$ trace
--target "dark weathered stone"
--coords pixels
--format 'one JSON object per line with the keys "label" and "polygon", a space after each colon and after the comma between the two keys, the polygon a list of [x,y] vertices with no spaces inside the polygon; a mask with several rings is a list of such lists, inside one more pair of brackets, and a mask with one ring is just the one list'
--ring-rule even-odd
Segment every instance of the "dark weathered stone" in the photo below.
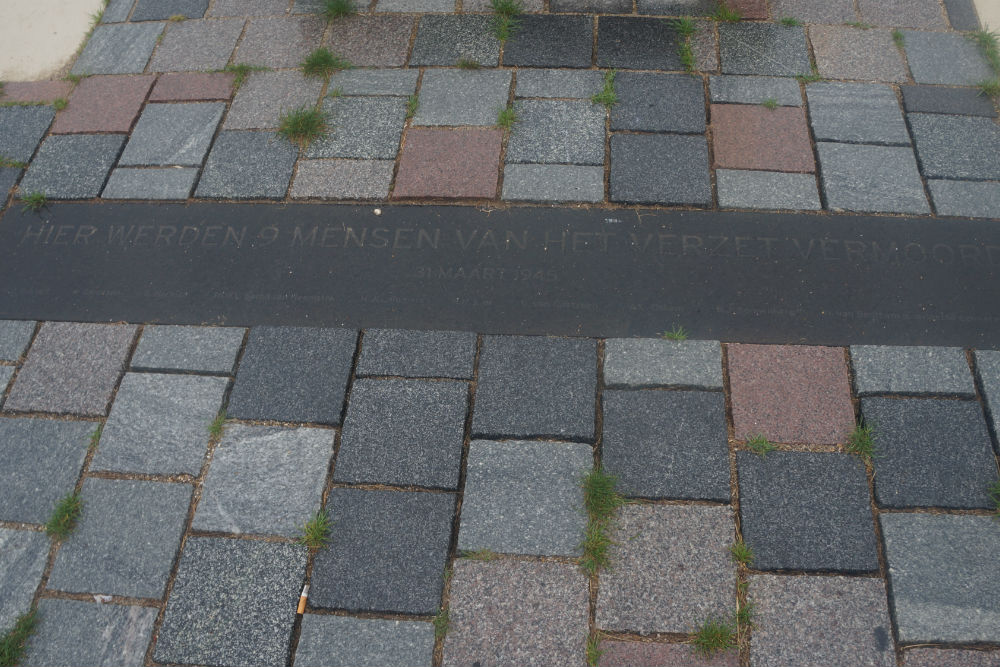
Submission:
{"label": "dark weathered stone", "polygon": [[504,66],[537,67],[559,67],[586,68],[590,67],[593,47],[593,20],[587,16],[526,15],[519,18],[519,25],[504,45],[503,62]]}

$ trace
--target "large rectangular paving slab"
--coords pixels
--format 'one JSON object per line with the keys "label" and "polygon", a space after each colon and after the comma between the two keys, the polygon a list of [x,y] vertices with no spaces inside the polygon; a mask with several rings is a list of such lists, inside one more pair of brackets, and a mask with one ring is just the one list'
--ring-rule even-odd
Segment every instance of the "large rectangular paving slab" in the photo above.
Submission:
{"label": "large rectangular paving slab", "polygon": [[852,345],[850,349],[851,360],[855,376],[854,383],[859,396],[881,393],[892,394],[938,394],[974,397],[976,387],[963,349],[954,347]]}
{"label": "large rectangular paving slab", "polygon": [[597,353],[595,340],[585,339],[501,336],[488,336],[483,338],[480,356],[479,379],[472,425],[473,436],[489,437],[552,437],[569,440],[593,441],[594,435]]}
{"label": "large rectangular paving slab", "polygon": [[937,0],[858,0],[858,4],[861,20],[870,24],[897,27],[912,27],[932,30],[937,29],[945,29],[947,25],[943,16],[941,5]]}
{"label": "large rectangular paving slab", "polygon": [[996,555],[1000,549],[1000,523],[988,516],[958,516],[896,513],[882,515],[880,519],[898,635],[900,643],[964,643],[1000,641],[1000,610],[995,603],[1000,597],[1000,579],[996,575]]}
{"label": "large rectangular paving slab", "polygon": [[230,400],[228,413],[233,418],[333,424],[340,424],[346,388],[356,346],[357,332],[353,330],[282,327],[259,327],[251,329]]}
{"label": "large rectangular paving slab", "polygon": [[234,327],[207,327],[168,325],[146,325],[131,361],[131,369],[149,371],[180,370],[208,373],[233,374],[236,358],[242,345],[246,329]]}
{"label": "large rectangular paving slab", "polygon": [[273,72],[257,72],[249,76],[236,94],[231,105],[224,124],[224,129],[254,129],[279,127],[281,116],[302,107],[311,108],[315,105],[322,91],[323,83],[321,79],[304,77],[300,72],[284,70]]}
{"label": "large rectangular paving slab", "polygon": [[30,161],[37,147],[46,133],[55,115],[55,111],[49,106],[11,106],[9,107],[0,107],[0,157],[17,162],[26,163]]}
{"label": "large rectangular paving slab", "polygon": [[29,612],[35,594],[45,569],[51,544],[49,538],[42,532],[18,530],[0,527],[0,632],[7,633],[14,625],[18,616]]}
{"label": "large rectangular paving slab", "polygon": [[180,165],[187,166],[201,166],[226,107],[225,103],[186,103],[182,104],[150,104],[145,107],[119,160],[119,164],[125,166]]}
{"label": "large rectangular paving slab", "polygon": [[729,208],[812,210],[820,210],[821,204],[815,177],[811,174],[800,174],[765,171],[716,169],[716,178],[719,206]]}
{"label": "large rectangular paving slab", "polygon": [[322,109],[327,115],[332,128],[327,136],[312,143],[305,152],[308,158],[332,158],[395,159],[406,118],[406,99],[399,97],[336,97],[323,100]]}
{"label": "large rectangular paving slab", "polygon": [[140,667],[145,664],[145,656],[152,633],[158,610],[154,607],[97,603],[62,599],[44,599],[39,602],[38,625],[34,635],[29,639],[26,653],[20,664],[26,667],[46,667],[54,665],[91,665],[97,667]]}
{"label": "large rectangular paving slab", "polygon": [[89,478],[84,481],[82,492],[83,511],[73,532],[60,548],[47,585],[50,589],[78,593],[110,594],[138,598],[162,598],[184,531],[193,488],[188,484],[100,479]]}
{"label": "large rectangular paving slab", "polygon": [[404,65],[409,51],[411,35],[415,21],[413,16],[374,15],[355,15],[341,18],[328,26],[327,43],[331,49],[358,67],[398,67]]}
{"label": "large rectangular paving slab", "polygon": [[322,160],[303,160],[299,162],[290,194],[291,198],[353,199],[374,199],[383,200],[387,198],[392,180],[395,163],[391,160],[320,159]]}
{"label": "large rectangular paving slab", "polygon": [[887,144],[910,144],[910,138],[894,91],[887,86],[875,84],[829,82],[808,85],[806,91],[814,139],[852,143]]}
{"label": "large rectangular paving slab", "polygon": [[786,26],[775,24],[742,22],[738,23],[723,23],[719,27],[722,72],[726,74],[742,74],[776,76],[809,75],[811,70],[804,27],[798,26]]}
{"label": "large rectangular paving slab", "polygon": [[925,85],[905,85],[900,87],[906,112],[980,116],[995,118],[997,114],[990,99],[972,87],[962,88]]}
{"label": "large rectangular paving slab", "polygon": [[126,76],[108,75],[86,77],[75,86],[68,100],[69,105],[58,114],[52,128],[54,134],[94,132],[112,132],[129,133],[156,79],[156,75]]}
{"label": "large rectangular paving slab", "polygon": [[357,375],[417,377],[439,377],[459,379],[472,379],[478,337],[472,332],[429,331],[411,331],[395,329],[368,329],[365,333],[357,365]]}
{"label": "large rectangular paving slab", "polygon": [[235,57],[235,63],[276,68],[290,68],[297,67],[311,51],[320,45],[327,22],[318,16],[270,16],[250,19]]}
{"label": "large rectangular paving slab", "polygon": [[137,74],[143,72],[166,23],[158,22],[100,25],[96,27],[79,57],[70,71],[75,75],[110,74]]}
{"label": "large rectangular paving slab", "polygon": [[36,327],[36,322],[28,320],[0,320],[0,360],[7,361],[18,361],[27,348]]}
{"label": "large rectangular paving slab", "polygon": [[[829,209],[837,211],[928,214],[930,211],[912,148],[819,142],[817,146],[821,178]],[[927,165],[920,156],[926,173]]]}
{"label": "large rectangular paving slab", "polygon": [[493,67],[498,64],[500,45],[492,34],[490,17],[474,15],[426,15],[421,18],[419,24],[410,59],[409,66],[453,66],[461,59],[473,61],[487,67]]}
{"label": "large rectangular paving slab", "polygon": [[915,81],[922,84],[936,84],[972,86],[993,76],[990,68],[974,42],[964,35],[956,33],[928,32],[903,30],[906,56]]}
{"label": "large rectangular paving slab", "polygon": [[654,387],[687,387],[701,389],[722,389],[722,370],[721,347],[718,341],[678,341],[648,338],[610,339],[605,342],[604,378],[606,386],[635,388]]}
{"label": "large rectangular paving slab", "polygon": [[587,16],[574,16],[531,15],[520,17],[518,26],[511,36],[504,44],[503,61],[505,66],[528,67],[554,67],[587,68],[591,65],[593,42],[593,20]]}
{"label": "large rectangular paving slab", "polygon": [[441,69],[425,71],[421,84],[418,109],[413,120],[413,125],[448,126],[470,125],[489,126],[496,123],[499,109],[506,107],[512,78],[511,72],[500,70],[463,70]]}
{"label": "large rectangular paving slab", "polygon": [[581,481],[593,465],[593,451],[588,444],[570,443],[507,441],[500,442],[478,440],[470,443],[459,533],[458,549],[473,551],[487,549],[494,552],[573,557],[579,555],[586,522]]}
{"label": "large rectangular paving slab", "polygon": [[455,498],[453,494],[334,488],[330,493],[326,506],[334,529],[329,546],[316,553],[311,581],[310,603],[312,607],[374,612],[390,612],[412,614],[435,614],[440,606],[446,561],[451,537]]}
{"label": "large rectangular paving slab", "polygon": [[296,606],[305,575],[307,549],[299,545],[213,538],[190,537],[186,542],[153,655],[154,661],[220,665],[285,666],[295,618]]}
{"label": "large rectangular paving slab", "polygon": [[345,95],[386,95],[407,96],[414,93],[420,72],[415,69],[352,69],[336,72],[331,76],[327,89],[331,91],[339,91]]}
{"label": "large rectangular paving slab", "polygon": [[478,663],[484,667],[525,664],[567,665],[582,664],[588,628],[588,587],[586,578],[575,564],[508,560],[476,561],[463,559],[456,562],[450,586],[449,613],[449,629],[444,641],[442,666],[449,667],[465,666]]}
{"label": "large rectangular paving slab", "polygon": [[936,211],[941,216],[951,216],[981,218],[1000,218],[1000,182],[978,182],[929,179],[928,185]]}
{"label": "large rectangular paving slab", "polygon": [[468,402],[468,385],[463,382],[363,378],[356,381],[352,387],[351,398],[344,422],[334,479],[339,482],[408,485],[454,489],[459,485],[463,438]]}
{"label": "large rectangular paving slab", "polygon": [[730,500],[730,475],[724,397],[721,392],[668,391],[629,391],[607,390],[603,397],[603,464],[607,472],[619,478],[619,491],[628,497],[713,500],[724,502]]}
{"label": "large rectangular paving slab", "polygon": [[54,135],[45,140],[21,181],[20,191],[26,193],[41,192],[51,199],[86,199],[96,197],[102,189],[109,172],[114,164],[125,141],[124,135],[91,135],[82,134],[78,135]]}
{"label": "large rectangular paving slab", "polygon": [[597,64],[601,68],[683,70],[678,53],[679,38],[673,26],[658,19],[639,17],[605,17],[600,18],[598,23]]}
{"label": "large rectangular paving slab", "polygon": [[198,176],[199,169],[194,167],[182,168],[172,167],[162,168],[117,168],[112,171],[101,194],[102,199],[172,200],[186,200],[190,195]]}
{"label": "large rectangular paving slab", "polygon": [[790,78],[780,77],[724,75],[711,76],[709,81],[710,99],[712,103],[729,103],[760,104],[772,98],[780,106],[802,106],[802,96],[798,83]]}
{"label": "large rectangular paving slab", "polygon": [[620,509],[612,537],[616,541],[609,552],[614,568],[602,573],[596,608],[596,627],[605,630],[642,633],[665,632],[686,633],[709,617],[725,617],[734,605],[736,573],[728,552],[733,536],[733,514],[729,507],[662,505],[627,505]]}
{"label": "large rectangular paving slab", "polygon": [[233,424],[227,426],[221,441],[216,449],[203,485],[202,496],[191,525],[197,530],[244,534],[271,534],[298,538],[304,525],[320,508],[322,494],[334,445],[334,433],[331,429],[270,427]]}
{"label": "large rectangular paving slab", "polygon": [[684,136],[668,134],[652,134],[636,135],[615,133],[611,137],[610,201],[643,204],[687,204],[699,206],[711,205],[712,201],[707,140],[702,136]]}
{"label": "large rectangular paving slab", "polygon": [[6,410],[33,412],[69,413],[96,416],[105,415],[113,391],[123,369],[137,330],[134,325],[123,325],[49,322],[42,325],[4,406]]}
{"label": "large rectangular paving slab", "polygon": [[511,130],[506,156],[507,163],[533,163],[599,165],[604,163],[605,110],[587,100],[518,100],[514,106],[518,119]]}
{"label": "large rectangular paving slab", "polygon": [[504,170],[503,199],[510,200],[554,202],[601,202],[604,198],[604,166],[563,165],[549,164],[508,164]]}
{"label": "large rectangular paving slab", "polygon": [[431,667],[434,648],[434,628],[432,623],[417,621],[370,619],[328,615],[305,614],[302,619],[301,631],[294,658],[294,667],[357,667],[361,665],[378,665],[382,667]]}
{"label": "large rectangular paving slab", "polygon": [[701,79],[685,74],[668,74],[623,72],[615,77],[615,91],[619,100],[611,109],[611,130],[626,130],[702,134],[706,131],[704,85]]}
{"label": "large rectangular paving slab", "polygon": [[754,568],[764,570],[838,571],[856,573],[877,571],[878,567],[875,536],[865,468],[857,458],[840,453],[772,452],[763,458],[751,452],[737,452],[739,484],[741,527],[745,541],[755,552]]}
{"label": "large rectangular paving slab", "polygon": [[228,382],[227,378],[199,377],[188,375],[127,373],[122,382],[102,433],[100,443],[92,464],[93,469],[133,473],[198,475],[202,468],[209,440],[209,427],[219,412]]}
{"label": "large rectangular paving slab", "polygon": [[809,36],[815,55],[817,70],[822,77],[830,79],[851,79],[871,81],[903,82],[909,78],[899,50],[895,44],[891,33],[887,30],[841,26],[809,26]]}
{"label": "large rectangular paving slab", "polygon": [[195,196],[206,198],[235,199],[282,199],[286,194],[299,149],[270,132],[224,131],[217,138],[206,162]]}
{"label": "large rectangular paving slab", "polygon": [[932,114],[909,114],[908,118],[923,172],[928,177],[940,177],[952,179],[991,180],[1000,180],[1000,162],[995,158],[1000,152],[1000,128],[991,118]]}
{"label": "large rectangular paving slab", "polygon": [[603,83],[602,74],[598,71],[581,71],[550,69],[540,69],[526,68],[518,71],[515,95],[519,97],[529,97],[568,98],[589,99],[594,95],[601,91]]}
{"label": "large rectangular paving slab", "polygon": [[239,19],[191,20],[171,23],[150,64],[150,71],[176,72],[181,71],[210,71],[223,69],[229,61],[237,42],[243,31],[245,20]]}

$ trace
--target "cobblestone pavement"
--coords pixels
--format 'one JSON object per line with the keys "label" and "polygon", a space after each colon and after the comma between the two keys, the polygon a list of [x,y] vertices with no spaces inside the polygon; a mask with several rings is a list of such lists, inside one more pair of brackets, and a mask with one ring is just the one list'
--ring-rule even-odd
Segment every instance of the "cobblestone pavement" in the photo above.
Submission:
{"label": "cobblestone pavement", "polygon": [[[512,36],[501,44],[494,36],[486,0],[374,0],[357,15],[328,22],[316,15],[315,0],[112,0],[71,71],[80,81],[7,82],[0,104],[35,104],[0,108],[0,194],[41,192],[50,199],[202,199],[397,201],[444,199],[483,204],[491,201],[836,211],[1000,218],[1000,130],[995,102],[978,92],[976,83],[997,76],[970,36],[980,27],[971,0],[733,0],[744,21],[712,21],[713,1],[692,0],[530,0]],[[328,136],[302,149],[275,134],[282,114],[299,107],[319,107],[332,128]],[[304,77],[300,64],[310,52],[323,45],[354,66],[327,77]],[[613,71],[617,102],[608,109],[590,101]],[[509,130],[498,126],[498,112],[511,105],[518,119]],[[256,67],[237,89],[232,66]],[[697,17],[689,37],[676,20],[685,14]],[[58,112],[51,104],[62,97],[69,103]]]}
{"label": "cobblestone pavement", "polygon": [[[0,434],[0,628],[36,604],[40,618],[22,665],[81,665],[585,665],[589,638],[603,649],[599,665],[1000,665],[1000,528],[988,490],[999,478],[1000,352],[927,347],[817,347],[642,339],[595,339],[310,328],[234,328],[6,321],[0,323],[0,377],[4,386]],[[611,568],[589,577],[577,563],[587,520],[580,480],[598,464],[615,476],[628,501],[613,520]],[[703,661],[687,642],[697,625],[750,608],[753,626],[741,628],[738,647]],[[58,500],[74,490],[82,497],[83,513],[68,539],[51,541],[42,528]],[[328,546],[311,550],[296,542],[305,521],[323,507],[333,523]],[[849,435],[861,419],[872,428],[877,449],[870,463],[845,450]],[[728,549],[740,538],[756,553],[749,567],[733,562]],[[759,434],[778,445],[760,456],[746,442]],[[295,613],[303,585],[311,587],[304,615]],[[227,415],[220,433],[209,428],[218,413]]]}

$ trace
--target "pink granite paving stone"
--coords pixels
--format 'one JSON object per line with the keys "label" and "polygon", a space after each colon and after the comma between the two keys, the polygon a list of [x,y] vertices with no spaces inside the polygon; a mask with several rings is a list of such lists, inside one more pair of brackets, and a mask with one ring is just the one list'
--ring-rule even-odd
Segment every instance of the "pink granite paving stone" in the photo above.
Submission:
{"label": "pink granite paving stone", "polygon": [[67,413],[94,416],[106,416],[109,401],[123,369],[137,330],[137,326],[129,325],[48,322],[43,325],[29,351],[23,367],[4,406],[5,410],[31,412]]}
{"label": "pink granite paving stone", "polygon": [[0,97],[0,103],[20,102],[41,103],[50,103],[56,99],[67,98],[73,88],[73,83],[68,81],[30,81],[26,82],[5,82]]}
{"label": "pink granite paving stone", "polygon": [[810,26],[809,33],[815,56],[818,71],[823,78],[902,82],[908,79],[906,68],[889,30],[861,29],[845,26]]}
{"label": "pink granite paving stone", "polygon": [[250,19],[235,57],[235,63],[277,68],[287,68],[298,67],[305,57],[320,44],[326,25],[325,21],[316,16],[303,16],[301,17],[267,17]]}
{"label": "pink granite paving stone", "polygon": [[408,130],[393,194],[396,199],[408,197],[492,198],[496,196],[500,154],[503,131],[498,129],[450,129],[423,128]]}
{"label": "pink granite paving stone", "polygon": [[52,130],[53,134],[95,132],[129,132],[156,78],[154,75],[134,76],[109,75],[87,77],[80,81],[69,98],[69,105],[57,115]]}
{"label": "pink granite paving stone", "polygon": [[931,648],[916,648],[903,652],[903,660],[902,664],[906,667],[1000,667],[1000,650],[974,650]]}
{"label": "pink granite paving stone", "polygon": [[731,8],[739,12],[744,19],[768,19],[768,11],[767,0],[726,0],[726,4]]}
{"label": "pink granite paving stone", "polygon": [[731,344],[727,348],[733,421],[736,438],[761,434],[775,442],[792,443],[835,444],[844,442],[856,423],[850,392],[848,371],[842,348],[827,347]]}
{"label": "pink granite paving stone", "polygon": [[200,101],[227,100],[232,96],[234,75],[229,73],[193,73],[174,73],[164,74],[159,77],[149,98],[149,102]]}
{"label": "pink granite paving stone", "polygon": [[713,104],[711,108],[711,126],[713,135],[715,166],[719,168],[811,173],[815,171],[815,163],[804,112],[801,108],[781,107],[770,109],[757,105]]}
{"label": "pink granite paving stone", "polygon": [[456,562],[450,586],[449,610],[449,628],[443,645],[443,667],[497,667],[513,665],[570,665],[583,667],[588,628],[589,585],[578,566],[566,563],[507,560],[480,561],[461,559]]}
{"label": "pink granite paving stone", "polygon": [[331,50],[345,58],[355,66],[395,67],[405,65],[415,18],[406,16],[352,16],[336,20],[331,24],[326,44]]}
{"label": "pink granite paving stone", "polygon": [[707,657],[700,654],[691,645],[650,642],[605,640],[600,643],[600,648],[603,652],[598,663],[600,667],[738,667],[740,663],[738,651],[730,650]]}

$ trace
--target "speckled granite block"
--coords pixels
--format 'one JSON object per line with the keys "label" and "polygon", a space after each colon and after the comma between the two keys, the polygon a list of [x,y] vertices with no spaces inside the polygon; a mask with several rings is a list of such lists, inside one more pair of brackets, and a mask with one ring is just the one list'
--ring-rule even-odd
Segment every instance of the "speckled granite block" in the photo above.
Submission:
{"label": "speckled granite block", "polygon": [[677,341],[649,338],[608,339],[605,344],[604,379],[608,387],[629,387],[633,388],[666,386],[689,387],[703,389],[722,389],[722,377],[721,347],[718,341]]}
{"label": "speckled granite block", "polygon": [[166,23],[158,22],[139,23],[103,24],[96,27],[82,52],[71,69],[72,74],[86,75],[97,74],[137,74],[143,72]]}
{"label": "speckled granite block", "polygon": [[461,59],[473,60],[483,66],[492,67],[497,66],[499,59],[499,43],[492,34],[489,16],[465,15],[427,15],[420,19],[417,35],[410,59],[410,66],[453,66]]}
{"label": "speckled granite block", "polygon": [[781,77],[718,75],[710,77],[709,86],[711,103],[731,103],[760,104],[769,99],[773,99],[781,106],[802,106],[802,96],[798,83],[792,79]]}
{"label": "speckled granite block", "polygon": [[119,160],[120,166],[182,165],[187,166],[200,166],[204,160],[226,107],[224,103],[148,104],[142,113]]}
{"label": "speckled granite block", "polygon": [[881,393],[896,394],[951,394],[972,397],[975,393],[973,378],[963,349],[957,347],[897,346],[854,345],[849,348],[855,376],[855,386],[859,396]]}
{"label": "speckled granite block", "polygon": [[504,560],[484,562],[463,559],[456,562],[450,587],[449,630],[445,638],[442,664],[446,667],[466,666],[477,663],[484,667],[531,664],[566,665],[582,664],[588,628],[588,587],[586,578],[574,564]]}
{"label": "speckled granite block", "polygon": [[224,129],[245,129],[278,128],[282,115],[301,107],[313,107],[321,94],[323,83],[321,79],[304,77],[300,72],[287,70],[271,72],[257,72],[250,75],[241,87],[234,98],[224,123]]}
{"label": "speckled granite block", "polygon": [[826,195],[828,209],[835,211],[902,213],[925,214],[930,212],[912,147],[875,146],[820,142],[817,146],[822,184]]}
{"label": "speckled granite block", "polygon": [[329,92],[338,91],[345,95],[386,95],[407,96],[414,93],[420,72],[415,69],[351,69],[337,72],[332,75],[327,88]]}
{"label": "speckled granite block", "polygon": [[909,113],[930,113],[960,115],[981,116],[994,118],[998,115],[990,99],[975,88],[944,87],[928,85],[900,85],[905,111]]}
{"label": "speckled granite block", "polygon": [[703,134],[706,129],[706,117],[704,85],[701,79],[685,74],[669,74],[622,72],[615,77],[615,87],[619,102],[611,107],[611,130],[625,130]]}
{"label": "speckled granite block", "polygon": [[1000,667],[1000,651],[927,648],[914,648],[903,652],[903,665],[907,667]]}
{"label": "speckled granite block", "polygon": [[206,162],[195,196],[207,198],[236,199],[279,199],[285,197],[298,154],[298,148],[270,132],[224,131],[217,138]]}
{"label": "speckled granite block", "polygon": [[504,131],[499,129],[460,128],[456,129],[428,128],[412,128],[407,131],[406,143],[403,148],[392,196],[396,199],[409,197],[484,198],[492,199],[496,196],[500,157]]}
{"label": "speckled granite block", "polygon": [[716,185],[720,207],[731,208],[804,210],[821,210],[821,204],[815,176],[811,174],[800,174],[765,171],[716,169]]}
{"label": "speckled granite block", "polygon": [[222,70],[229,61],[237,42],[243,31],[245,20],[240,19],[190,20],[170,24],[150,63],[150,71],[156,72],[201,71]]}
{"label": "speckled granite block", "polygon": [[4,406],[6,410],[68,413],[97,416],[105,414],[113,391],[124,366],[137,330],[134,325],[121,325],[49,322],[43,324]]}
{"label": "speckled granite block", "polygon": [[928,179],[928,185],[938,216],[948,216],[1000,219],[1000,182],[977,182]]}
{"label": "speckled granite block", "polygon": [[962,34],[954,33],[912,31],[903,31],[906,56],[914,79],[917,83],[961,85],[971,86],[994,75],[975,43]]}
{"label": "speckled granite block", "polygon": [[99,667],[142,667],[157,614],[157,608],[128,605],[116,605],[60,599],[44,599],[39,602],[39,623],[20,664],[26,667],[84,664]]}
{"label": "speckled granite block", "polygon": [[299,162],[290,193],[291,198],[352,199],[372,199],[383,200],[388,197],[395,164],[393,160],[372,160],[325,159],[321,160],[303,160]]}
{"label": "speckled granite block", "polygon": [[298,67],[305,57],[320,45],[327,22],[320,16],[271,16],[250,19],[235,57],[236,64],[242,63],[273,68],[291,68]]}
{"label": "speckled granite block", "polygon": [[662,632],[686,633],[709,616],[723,617],[733,609],[736,577],[728,549],[733,539],[733,514],[729,507],[627,505],[619,510],[619,517],[612,536],[615,542],[610,551],[613,569],[602,572],[596,607],[596,624],[600,629],[643,633]]}
{"label": "speckled granite block", "polygon": [[223,665],[282,665],[286,663],[298,599],[304,579],[307,556],[307,548],[298,545],[210,538],[190,537],[186,542],[153,656],[154,661]]}
{"label": "speckled granite block", "polygon": [[0,528],[0,632],[6,633],[14,624],[18,616],[28,612],[46,565],[51,544],[49,538],[42,532],[29,531]]}
{"label": "speckled granite block", "polygon": [[604,198],[604,168],[599,165],[590,166],[545,164],[507,164],[504,171],[503,198],[507,200],[561,202],[601,202]]}
{"label": "speckled granite block", "polygon": [[110,0],[103,13],[101,19],[101,23],[114,23],[123,22],[127,20],[134,4],[135,0]]}
{"label": "speckled granite block", "polygon": [[679,38],[673,25],[666,23],[660,19],[641,17],[604,16],[598,20],[597,66],[603,68],[672,70],[683,70],[678,53],[678,44]]}
{"label": "speckled granite block", "polygon": [[616,133],[611,136],[611,163],[609,199],[614,202],[660,204],[687,204],[697,206],[711,205],[712,199],[707,142],[704,136],[686,136],[667,134],[651,134],[637,135]]}
{"label": "speckled granite block", "polygon": [[118,156],[125,141],[124,135],[80,135],[54,135],[45,140],[21,181],[19,189],[23,193],[42,192],[50,199],[86,199],[96,197],[100,192],[108,175]]}
{"label": "speckled granite block", "polygon": [[852,143],[893,144],[905,145],[910,143],[910,138],[894,91],[888,86],[876,84],[828,82],[811,84],[805,87],[814,139]]}
{"label": "speckled granite block", "polygon": [[129,133],[156,79],[156,75],[126,76],[109,75],[86,77],[76,84],[69,98],[67,107],[57,115],[52,127],[53,134],[62,134],[92,132],[110,132]]}
{"label": "speckled granite block", "polygon": [[536,97],[589,99],[595,94],[601,91],[603,84],[602,74],[598,71],[581,71],[554,69],[544,69],[526,68],[518,71],[516,89],[515,93],[517,97]]}
{"label": "speckled granite block", "polygon": [[306,614],[302,620],[302,628],[294,659],[294,667],[357,667],[361,665],[379,665],[383,667],[431,667],[434,647],[434,627],[428,622],[353,618],[341,616]]}
{"label": "speckled granite block", "polygon": [[936,0],[858,0],[861,20],[866,23],[894,27],[903,27],[918,28],[930,30],[941,30],[946,29],[947,25],[943,15],[941,4]]}
{"label": "speckled granite block", "polygon": [[132,21],[166,20],[176,16],[182,16],[186,18],[201,18],[205,14],[210,0],[137,0],[135,8],[132,13]]}
{"label": "speckled granite block", "polygon": [[375,15],[356,15],[341,18],[331,24],[328,28],[327,46],[357,67],[396,67],[404,65],[408,55],[411,35],[415,21],[415,17],[409,16]]}
{"label": "speckled granite block", "polygon": [[108,594],[140,598],[162,598],[186,524],[192,493],[191,485],[143,481],[130,481],[88,478],[84,481],[82,492],[83,511],[73,532],[60,548],[47,585],[49,589],[80,593]]}
{"label": "speckled granite block", "polygon": [[9,361],[17,361],[25,351],[35,330],[36,322],[32,321],[0,320],[0,360]]}
{"label": "speckled granite block", "polygon": [[852,79],[873,81],[905,82],[908,78],[906,67],[889,30],[866,29],[844,26],[809,26],[809,36],[815,55],[817,70],[822,77],[830,79]]}
{"label": "speckled granite block", "polygon": [[149,371],[172,370],[183,370],[207,373],[232,374],[237,356],[242,344],[246,329],[234,327],[215,327],[160,325],[146,325],[131,361],[131,369]]}
{"label": "speckled granite block", "polygon": [[513,105],[519,121],[512,128],[505,157],[508,163],[545,163],[589,165],[603,165],[605,150],[605,109],[586,100],[519,100]]}
{"label": "speckled granite block", "polygon": [[463,70],[441,69],[426,71],[421,83],[418,109],[413,120],[413,125],[448,126],[469,125],[490,126],[496,124],[499,109],[506,107],[512,78],[510,71],[494,70]]}
{"label": "speckled granite block", "polygon": [[168,73],[159,76],[149,98],[149,102],[196,101],[221,100],[229,100],[233,93],[235,74],[223,72],[189,72],[187,73]]}
{"label": "speckled granite block", "polygon": [[977,373],[981,382],[983,399],[986,406],[987,416],[992,422],[994,433],[1000,433],[1000,351],[977,350],[973,353],[977,369]]}
{"label": "speckled granite block", "polygon": [[357,375],[420,377],[439,377],[459,379],[472,379],[477,342],[477,334],[470,332],[435,331],[411,331],[395,329],[370,329],[365,332],[362,347],[357,366]]}
{"label": "speckled granite block", "polygon": [[980,180],[1000,180],[1000,162],[995,159],[1000,150],[1000,128],[992,118],[934,114],[918,114],[910,113],[908,118],[923,172],[928,177]]}
{"label": "speckled granite block", "polygon": [[13,375],[15,368],[8,366],[0,366],[0,393],[1,395],[6,389]]}
{"label": "speckled granite block", "polygon": [[103,199],[170,200],[184,200],[189,197],[198,176],[199,169],[194,167],[183,168],[167,167],[163,168],[117,168],[112,171],[101,194]]}
{"label": "speckled granite block", "polygon": [[588,16],[567,16],[537,15],[520,17],[518,26],[504,45],[503,60],[505,66],[532,67],[553,67],[590,68],[593,48],[593,19]]}
{"label": "speckled granite block", "polygon": [[598,664],[602,667],[687,667],[696,665],[700,667],[739,667],[739,653],[732,649],[716,653],[710,657],[703,656],[695,647],[687,643],[668,643],[603,639],[600,644],[601,655]]}
{"label": "speckled granite block", "polygon": [[811,71],[805,29],[800,26],[786,26],[770,23],[740,22],[736,23],[724,23],[719,26],[722,72],[728,74],[745,74],[775,76],[809,75]]}
{"label": "speckled granite block", "polygon": [[204,482],[202,496],[192,523],[194,530],[215,531],[240,534],[271,534],[293,537],[301,536],[303,524],[320,508],[321,498],[334,445],[334,432],[328,429],[267,427],[232,424],[226,427]]}
{"label": "speckled granite block", "polygon": [[305,151],[308,158],[349,158],[394,160],[398,152],[403,129],[406,119],[406,99],[399,97],[341,97],[324,99],[322,108],[328,117],[331,129],[328,135],[312,143]]}
{"label": "speckled granite block", "polygon": [[9,160],[26,163],[30,161],[37,147],[49,128],[56,112],[49,106],[11,106],[9,107],[0,107],[0,156]]}
{"label": "speckled granite block", "polygon": [[788,17],[797,19],[806,23],[820,23],[839,24],[858,21],[853,0],[771,0],[772,16],[777,19]]}
{"label": "speckled granite block", "polygon": [[783,106],[770,109],[757,105],[735,104],[711,104],[714,161],[716,167],[741,170],[758,170],[811,173],[815,171],[814,153],[804,109]]}
{"label": "speckled granite block", "polygon": [[0,200],[5,202],[8,195],[15,185],[22,172],[21,168],[9,168],[5,167],[0,169]]}

